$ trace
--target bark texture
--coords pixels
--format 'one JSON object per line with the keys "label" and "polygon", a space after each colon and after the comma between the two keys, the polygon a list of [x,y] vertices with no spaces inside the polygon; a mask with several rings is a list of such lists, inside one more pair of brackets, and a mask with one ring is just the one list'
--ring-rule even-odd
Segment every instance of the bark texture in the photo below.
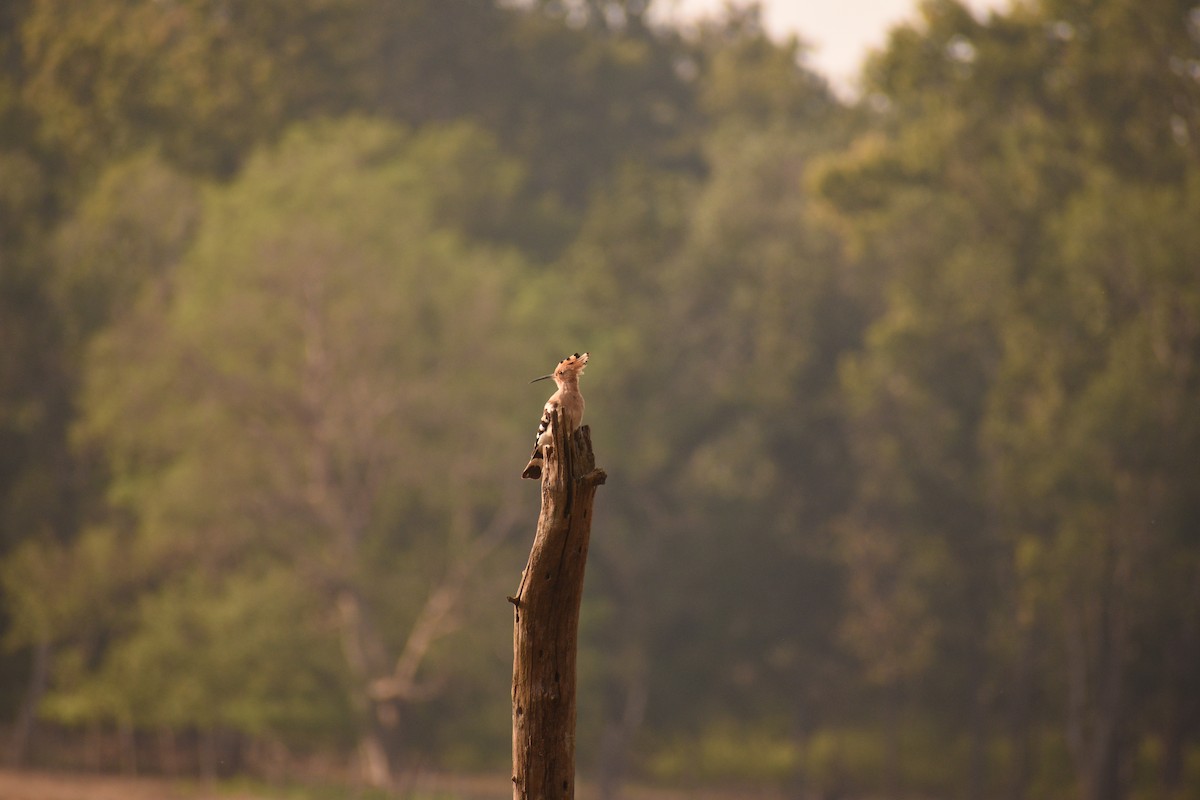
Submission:
{"label": "bark texture", "polygon": [[595,466],[588,426],[568,435],[560,412],[554,412],[554,444],[547,446],[541,483],[542,495],[541,511],[532,550],[517,593],[508,600],[514,604],[514,662],[512,692],[513,726],[513,800],[573,799],[575,782],[576,665],[578,626],[595,491],[606,479],[606,473]]}

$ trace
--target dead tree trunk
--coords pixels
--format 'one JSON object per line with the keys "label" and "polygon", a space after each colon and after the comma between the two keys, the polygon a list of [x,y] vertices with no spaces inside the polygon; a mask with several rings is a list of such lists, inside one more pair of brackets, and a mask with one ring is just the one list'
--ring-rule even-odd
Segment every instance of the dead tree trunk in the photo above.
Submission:
{"label": "dead tree trunk", "polygon": [[606,479],[606,473],[595,466],[588,426],[568,435],[561,413],[556,411],[552,426],[554,441],[547,449],[542,472],[542,506],[532,550],[516,595],[508,599],[514,604],[514,660],[512,694],[513,722],[513,800],[572,800],[575,788],[576,666],[578,625],[595,491]]}

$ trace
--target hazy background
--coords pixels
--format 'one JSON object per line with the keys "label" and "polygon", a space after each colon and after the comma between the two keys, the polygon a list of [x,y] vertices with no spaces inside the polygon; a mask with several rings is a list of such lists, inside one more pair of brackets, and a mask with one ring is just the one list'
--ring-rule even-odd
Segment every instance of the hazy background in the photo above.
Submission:
{"label": "hazy background", "polygon": [[583,387],[598,461],[610,477],[597,498],[580,652],[579,768],[605,798],[639,785],[781,797],[1186,798],[1200,791],[1200,9],[1180,0],[1040,0],[979,14],[952,0],[925,1],[882,39],[883,17],[844,15],[882,48],[866,58],[853,92],[795,40],[769,35],[760,12],[736,8],[702,19],[643,0],[260,0],[16,0],[0,7],[0,742],[10,765],[254,781],[341,796],[404,788],[416,773],[480,774],[508,793],[511,605],[537,517],[538,487],[519,479],[548,388],[527,383],[572,351],[592,352]]}
{"label": "hazy background", "polygon": [[[845,0],[835,3],[814,2],[810,0],[761,0],[759,4],[764,29],[773,38],[780,41],[796,35],[807,45],[807,64],[827,78],[841,94],[854,94],[858,87],[859,70],[868,52],[883,47],[891,28],[918,16],[919,1],[913,0]],[[727,0],[659,0],[650,6],[654,17],[683,27],[717,15],[727,6]],[[979,16],[989,11],[1007,7],[1005,0],[966,0],[963,5]]]}

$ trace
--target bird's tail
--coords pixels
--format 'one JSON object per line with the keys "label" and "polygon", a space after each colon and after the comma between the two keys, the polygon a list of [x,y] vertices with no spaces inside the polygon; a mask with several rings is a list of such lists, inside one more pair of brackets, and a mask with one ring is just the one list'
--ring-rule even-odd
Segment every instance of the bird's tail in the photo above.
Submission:
{"label": "bird's tail", "polygon": [[543,456],[541,446],[535,446],[533,453],[529,461],[522,473],[522,479],[540,479],[542,474]]}

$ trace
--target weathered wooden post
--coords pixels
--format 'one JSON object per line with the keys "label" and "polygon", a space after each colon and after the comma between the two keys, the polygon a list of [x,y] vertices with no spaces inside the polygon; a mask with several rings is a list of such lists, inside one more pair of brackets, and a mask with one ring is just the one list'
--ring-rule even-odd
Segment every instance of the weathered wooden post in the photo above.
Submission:
{"label": "weathered wooden post", "polygon": [[559,409],[555,411],[552,427],[553,443],[547,449],[541,480],[542,505],[533,546],[516,595],[508,599],[514,604],[514,659],[512,693],[513,731],[513,800],[574,799],[575,781],[576,665],[579,616],[595,491],[607,478],[605,471],[596,468],[588,426],[569,432]]}

